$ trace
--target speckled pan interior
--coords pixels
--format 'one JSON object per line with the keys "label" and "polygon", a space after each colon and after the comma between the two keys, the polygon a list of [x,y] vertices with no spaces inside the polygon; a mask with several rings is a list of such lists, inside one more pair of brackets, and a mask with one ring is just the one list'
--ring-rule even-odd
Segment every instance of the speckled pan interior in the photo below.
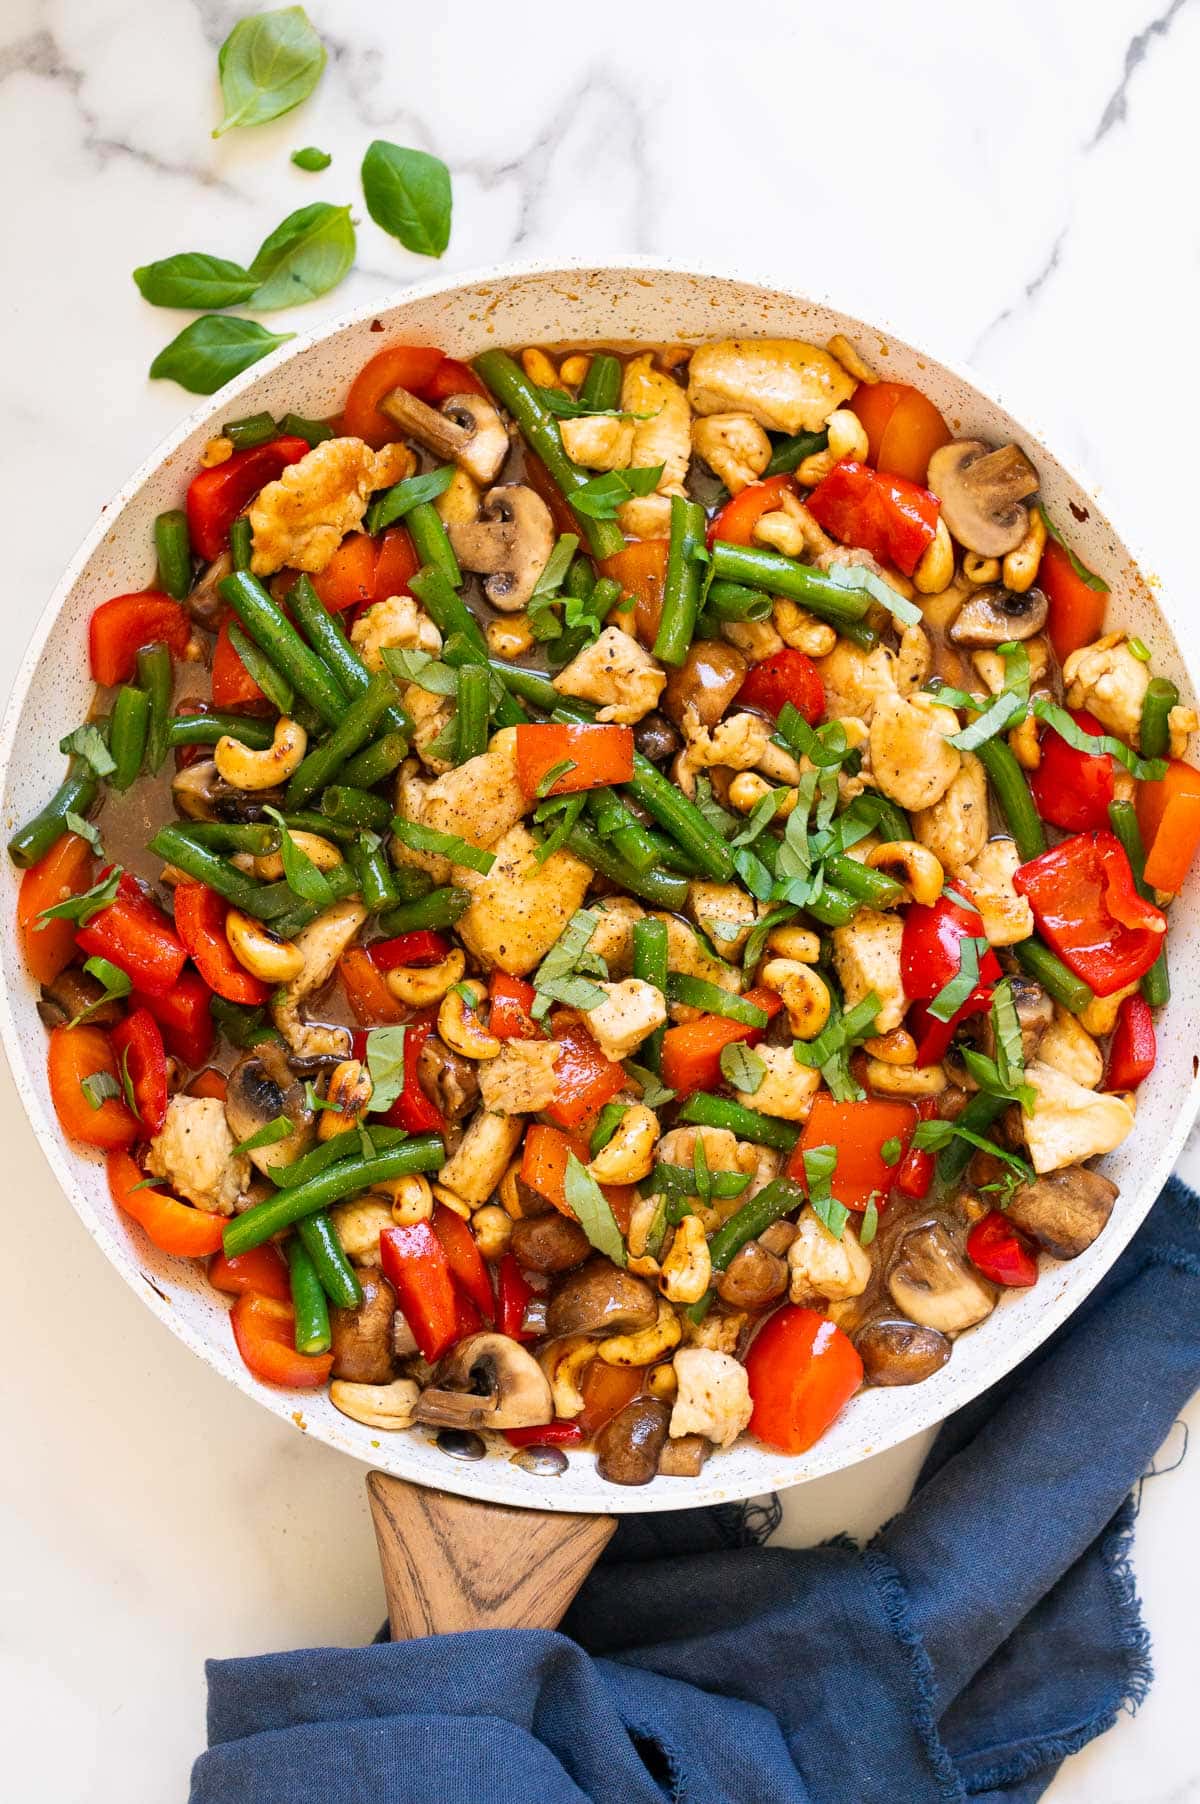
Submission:
{"label": "speckled pan interior", "polygon": [[[1156,670],[1174,679],[1188,700],[1196,696],[1165,605],[1140,574],[1131,551],[1084,486],[1044,446],[1037,433],[957,372],[877,327],[802,296],[693,270],[627,263],[605,267],[507,266],[475,277],[403,290],[392,306],[353,314],[315,337],[298,339],[199,408],[114,497],[51,597],[15,684],[0,739],[5,834],[44,803],[61,764],[57,741],[84,715],[90,697],[85,625],[94,606],[110,596],[153,580],[152,521],[161,510],[179,505],[203,444],[221,420],[262,410],[318,416],[335,412],[360,364],[390,342],[432,343],[463,359],[490,345],[600,341],[699,341],[727,335],[784,335],[824,342],[838,330],[850,336],[883,374],[919,384],[959,434],[1022,443],[1042,472],[1042,492],[1052,516],[1069,524],[1075,548],[1112,586],[1109,620],[1141,635],[1154,649]],[[422,1430],[382,1437],[338,1414],[323,1394],[284,1392],[256,1383],[235,1354],[224,1305],[191,1265],[162,1255],[111,1205],[99,1160],[63,1141],[50,1104],[45,1069],[45,1034],[35,1011],[35,992],[11,932],[2,935],[0,1019],[6,1050],[34,1131],[80,1219],[144,1304],[216,1371],[277,1415],[334,1446],[402,1478],[492,1500],[552,1509],[641,1511],[691,1507],[787,1487],[848,1466],[936,1423],[1026,1357],[1084,1298],[1128,1241],[1172,1168],[1197,1108],[1193,1021],[1200,1003],[1200,909],[1194,884],[1172,910],[1172,997],[1164,1022],[1158,1067],[1142,1089],[1136,1132],[1104,1165],[1122,1192],[1106,1232],[1072,1264],[1047,1264],[1034,1291],[1010,1293],[987,1321],[959,1341],[947,1368],[919,1387],[864,1392],[810,1454],[787,1459],[749,1442],[710,1459],[700,1480],[658,1479],[643,1489],[616,1489],[598,1480],[590,1456],[573,1455],[565,1476],[538,1478],[512,1465],[502,1450],[471,1466],[446,1458]],[[13,920],[18,878],[4,859],[0,919]]]}

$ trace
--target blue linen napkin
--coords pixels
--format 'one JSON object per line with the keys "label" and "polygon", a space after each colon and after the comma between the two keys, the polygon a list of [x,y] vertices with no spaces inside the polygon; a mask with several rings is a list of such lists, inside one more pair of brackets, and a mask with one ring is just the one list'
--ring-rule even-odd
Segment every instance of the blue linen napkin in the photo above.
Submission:
{"label": "blue linen napkin", "polygon": [[757,1545],[753,1519],[725,1508],[626,1518],[559,1631],[483,1631],[352,1650],[329,1648],[209,1663],[209,1748],[194,1765],[190,1804],[340,1804],[508,1804],[860,1804],[1033,1804],[1063,1760],[1141,1699],[1150,1682],[1149,1650],[1127,1561],[1134,1514],[1130,1493],[1200,1380],[1200,1201],[1176,1179],[1099,1289],[1041,1351],[942,1427],[907,1508],[861,1552],[845,1541],[804,1552]]}

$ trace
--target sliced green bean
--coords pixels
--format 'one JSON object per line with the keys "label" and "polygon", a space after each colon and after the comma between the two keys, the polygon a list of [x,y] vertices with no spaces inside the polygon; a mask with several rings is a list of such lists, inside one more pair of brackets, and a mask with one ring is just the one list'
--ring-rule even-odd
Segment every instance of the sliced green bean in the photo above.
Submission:
{"label": "sliced green bean", "polygon": [[717,540],[711,548],[711,563],[715,580],[727,580],[797,601],[814,614],[837,625],[862,621],[873,600],[867,591],[842,587],[823,572],[777,552]]}
{"label": "sliced green bean", "polygon": [[882,871],[876,870],[847,855],[835,854],[825,860],[824,868],[828,883],[857,901],[877,910],[887,910],[904,901],[906,893],[903,885]]}
{"label": "sliced green bean", "polygon": [[769,1020],[767,1013],[751,1001],[714,983],[683,973],[671,973],[668,979],[667,993],[670,1000],[759,1029],[765,1029]]}
{"label": "sliced green bean", "polygon": [[439,1135],[428,1134],[407,1139],[402,1145],[371,1158],[361,1157],[341,1161],[309,1182],[284,1189],[237,1217],[224,1231],[224,1249],[227,1257],[234,1257],[266,1242],[281,1230],[343,1199],[367,1190],[384,1180],[438,1170],[446,1159],[442,1141]]}
{"label": "sliced green bean", "polygon": [[294,907],[295,899],[284,885],[266,885],[245,874],[193,836],[191,830],[183,826],[169,825],[160,830],[149,843],[149,850],[197,881],[204,883],[241,911],[263,920],[272,920],[285,914]]}
{"label": "sliced green bean", "polygon": [[327,1214],[320,1212],[297,1222],[297,1234],[310,1260],[323,1292],[336,1307],[355,1310],[361,1303],[363,1294],[360,1283],[346,1255],[336,1230]]}
{"label": "sliced green bean", "polygon": [[824,430],[817,432],[800,434],[784,438],[775,445],[770,458],[763,472],[763,478],[794,472],[808,457],[826,449],[828,445],[828,432]]}
{"label": "sliced green bean", "polygon": [[251,524],[247,516],[239,515],[231,524],[229,534],[230,555],[233,569],[238,571],[251,569],[253,550],[253,534]]}
{"label": "sliced green bean", "polygon": [[146,762],[151,774],[157,774],[167,754],[174,680],[173,663],[169,648],[164,644],[153,644],[140,649],[137,654],[138,685],[147,693],[149,704],[146,747]]}
{"label": "sliced green bean", "polygon": [[219,593],[239,617],[247,633],[327,725],[335,728],[345,712],[347,696],[320,656],[308,646],[261,583],[247,571],[238,571],[219,582]]}
{"label": "sliced green bean", "polygon": [[1149,682],[1143,699],[1140,727],[1140,749],[1142,758],[1168,758],[1170,751],[1170,734],[1169,717],[1171,710],[1179,704],[1179,690],[1168,678],[1156,677]]}
{"label": "sliced green bean", "polygon": [[192,557],[186,514],[180,508],[161,513],[155,520],[154,535],[160,586],[175,600],[183,601],[189,592],[192,578]]}
{"label": "sliced green bean", "polygon": [[185,831],[192,841],[215,852],[228,853],[243,853],[258,857],[265,857],[279,850],[281,835],[277,827],[265,822],[243,823],[221,822],[189,822]]}
{"label": "sliced green bean", "polygon": [[321,798],[321,812],[336,824],[356,828],[368,827],[378,831],[390,826],[393,810],[386,798],[346,785],[332,785],[325,790]]}
{"label": "sliced green bean", "polygon": [[906,814],[895,803],[877,791],[869,790],[863,792],[853,800],[843,814],[842,819],[860,820],[870,825],[883,841],[895,842],[911,840],[913,836],[911,824]]}
{"label": "sliced green bean", "polygon": [[625,806],[612,789],[602,787],[586,792],[585,807],[601,838],[634,868],[641,871],[649,869],[660,861],[656,838]]}
{"label": "sliced green bean", "polygon": [[10,859],[20,868],[28,868],[45,855],[67,831],[66,816],[68,812],[86,817],[99,795],[99,784],[89,769],[86,773],[82,770],[70,773],[44,808],[21,827],[10,839],[8,847]]}
{"label": "sliced green bean", "polygon": [[370,790],[399,767],[408,753],[409,743],[407,736],[400,732],[389,732],[382,735],[345,764],[340,774],[342,781],[350,787]]}
{"label": "sliced green bean", "polygon": [[681,910],[686,900],[689,883],[685,877],[658,869],[638,871],[578,822],[568,836],[566,842],[567,848],[595,871],[605,876],[633,895],[638,896],[665,910]]}
{"label": "sliced green bean", "polygon": [[112,788],[120,792],[127,790],[140,774],[145,754],[150,711],[150,698],[144,689],[125,684],[118,691],[113,704],[110,727],[109,749],[116,765],[108,780]]}
{"label": "sliced green bean", "polygon": [[469,663],[457,670],[455,763],[461,765],[486,751],[488,739],[489,701],[491,678],[486,663]]}
{"label": "sliced green bean", "polygon": [[999,806],[1016,845],[1022,862],[1027,862],[1046,850],[1045,832],[1024,774],[1007,742],[993,737],[976,747],[976,752],[995,790]]}
{"label": "sliced green bean", "polygon": [[284,816],[285,825],[294,832],[311,832],[332,840],[344,848],[353,844],[361,829],[355,826],[333,821],[316,809],[289,810]]}
{"label": "sliced green bean", "polygon": [[422,502],[409,510],[405,523],[422,566],[432,566],[453,591],[461,588],[463,581],[462,572],[441,518],[435,506],[429,502]]}
{"label": "sliced green bean", "polygon": [[[357,650],[348,640],[339,617],[326,610],[307,575],[302,575],[289,593],[288,603],[308,643],[329,669],[338,685],[352,702],[366,693],[371,676]],[[388,731],[411,733],[412,722],[396,697],[383,718],[383,724]]]}
{"label": "sliced green bean", "polygon": [[392,868],[382,841],[379,835],[364,831],[357,836],[349,850],[350,861],[358,878],[364,904],[372,913],[376,913],[400,901],[392,878]]}
{"label": "sliced green bean", "polygon": [[222,426],[222,436],[229,439],[237,450],[254,448],[279,436],[279,430],[273,417],[265,411],[236,420],[227,422]]}
{"label": "sliced green bean", "polygon": [[548,714],[554,711],[563,700],[552,681],[542,673],[515,666],[493,659],[490,663],[490,667],[504,685],[514,694],[529,702],[540,711]]}
{"label": "sliced green bean", "polygon": [[[652,984],[666,997],[668,974],[668,950],[669,940],[667,923],[650,917],[645,917],[634,922],[632,941],[632,976]],[[662,1044],[666,1025],[655,1030],[641,1046],[641,1059],[656,1073],[661,1071]]]}
{"label": "sliced green bean", "polygon": [[[1144,877],[1145,851],[1134,805],[1126,801],[1113,801],[1108,810],[1111,825],[1128,858],[1139,893],[1149,901],[1155,898]],[[1151,1008],[1163,1007],[1171,997],[1166,934],[1160,952],[1154,964],[1141,980],[1142,994]]]}
{"label": "sliced green bean", "polygon": [[799,1130],[792,1124],[781,1119],[765,1115],[733,1101],[710,1093],[696,1092],[687,1099],[679,1113],[680,1123],[728,1129],[739,1138],[786,1152],[791,1152],[799,1136]]}
{"label": "sliced green bean", "polygon": [[655,658],[669,665],[677,666],[683,663],[695,632],[702,576],[701,559],[705,549],[706,517],[699,504],[674,495],[670,504],[670,532],[661,618],[653,649]]}
{"label": "sliced green bean", "polygon": [[1018,961],[1030,976],[1036,979],[1053,998],[1073,1013],[1078,1014],[1087,1008],[1093,999],[1093,993],[1088,985],[1071,971],[1041,940],[1033,937],[1014,945],[1012,949]]}
{"label": "sliced green bean", "polygon": [[586,376],[579,390],[579,401],[582,406],[598,412],[616,409],[619,403],[622,383],[622,367],[618,358],[609,353],[599,352],[591,356]]}
{"label": "sliced green bean", "polygon": [[285,807],[301,808],[318,790],[326,789],[338,775],[347,759],[367,745],[375,735],[381,721],[396,699],[395,685],[385,670],[371,676],[364,691],[344,709],[340,722],[328,736],[309,751],[289,780],[285,794]]}
{"label": "sliced green bean", "polygon": [[737,622],[766,620],[771,614],[773,604],[770,596],[759,589],[728,581],[713,581],[709,587],[704,604],[705,616],[711,615],[718,622],[733,621]]}
{"label": "sliced green bean", "polygon": [[333,437],[334,433],[333,428],[324,421],[312,419],[289,412],[279,423],[279,432],[281,436],[294,436],[304,438],[312,448]]}
{"label": "sliced green bean", "polygon": [[[1009,1105],[1009,1099],[980,1091],[973,1096],[957,1118],[958,1125],[979,1136],[986,1136],[989,1129]],[[948,1185],[957,1182],[966,1170],[975,1149],[970,1142],[960,1138],[952,1138],[937,1156],[936,1165],[939,1181]]]}
{"label": "sliced green bean", "polygon": [[451,887],[435,888],[426,894],[401,903],[385,911],[380,917],[381,932],[390,937],[401,933],[423,929],[439,931],[453,927],[471,904],[471,895],[467,890]]}
{"label": "sliced green bean", "polygon": [[314,1263],[302,1240],[297,1236],[291,1236],[286,1245],[294,1319],[294,1343],[297,1353],[312,1355],[327,1353],[331,1345],[331,1331],[327,1303]]}
{"label": "sliced green bean", "polygon": [[712,1269],[717,1272],[725,1271],[740,1249],[751,1240],[756,1239],[773,1223],[801,1208],[807,1200],[804,1187],[793,1180],[781,1177],[773,1180],[748,1201],[718,1229],[709,1242],[709,1252]]}
{"label": "sliced green bean", "polygon": [[410,591],[422,604],[446,640],[459,633],[484,661],[488,656],[486,639],[478,621],[460,597],[443,571],[434,564],[428,561],[409,581]]}
{"label": "sliced green bean", "polygon": [[819,897],[803,905],[805,912],[824,926],[832,928],[846,925],[853,919],[861,904],[858,899],[832,884],[827,884]]}
{"label": "sliced green bean", "polygon": [[[265,1174],[277,1188],[295,1188],[323,1172],[333,1165],[349,1158],[361,1156],[360,1141],[354,1133],[341,1133],[319,1143],[308,1153],[286,1165],[269,1167]],[[390,1150],[406,1141],[408,1136],[404,1130],[373,1126],[369,1130],[376,1154]]]}
{"label": "sliced green bean", "polygon": [[226,711],[172,715],[167,724],[167,747],[171,749],[195,745],[214,745],[223,737],[230,737],[253,749],[267,749],[273,742],[275,723],[258,717]]}

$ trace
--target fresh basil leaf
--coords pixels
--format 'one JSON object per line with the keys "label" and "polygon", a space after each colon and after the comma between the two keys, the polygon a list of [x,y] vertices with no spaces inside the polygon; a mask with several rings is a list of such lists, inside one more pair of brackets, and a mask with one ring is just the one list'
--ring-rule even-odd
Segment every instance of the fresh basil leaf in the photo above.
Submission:
{"label": "fresh basil leaf", "polygon": [[891,1137],[883,1142],[880,1148],[880,1155],[886,1165],[892,1167],[897,1165],[903,1155],[903,1148],[901,1140],[897,1137]]}
{"label": "fresh basil leaf", "polygon": [[589,480],[570,497],[573,510],[595,520],[615,520],[620,506],[630,498],[649,495],[655,491],[663,472],[663,465],[606,472]]}
{"label": "fresh basil leaf", "polygon": [[49,921],[57,919],[71,920],[80,926],[86,925],[93,916],[109,906],[115,899],[122,874],[122,867],[114,866],[111,872],[85,892],[70,897],[41,911],[37,917],[36,925],[39,930]]}
{"label": "fresh basil leaf", "polygon": [[1100,577],[1084,566],[1049,518],[1048,514],[1043,504],[1039,503],[1038,508],[1042,521],[1049,535],[1065,552],[1076,576],[1092,591],[1098,593],[1109,593],[1109,585]]}
{"label": "fresh basil leaf", "polygon": [[121,999],[129,995],[133,986],[128,974],[110,961],[100,956],[94,956],[86,959],[83,970],[103,985],[103,993],[70,1021],[69,1026],[74,1027],[87,1019],[109,1001]]}
{"label": "fresh basil leaf", "polygon": [[64,818],[68,830],[86,841],[97,856],[105,856],[100,834],[94,824],[72,811],[67,811]]}
{"label": "fresh basil leaf", "polygon": [[1017,725],[1028,713],[1030,693],[1030,663],[1027,649],[1022,643],[1010,642],[998,648],[1005,661],[1005,685],[972,722],[949,738],[949,743],[962,751],[974,751],[980,745]]}
{"label": "fresh basil leaf", "polygon": [[865,567],[840,563],[831,567],[823,573],[835,585],[851,591],[866,591],[904,626],[918,625],[923,618],[920,608],[879,576]]}
{"label": "fresh basil leaf", "polygon": [[452,864],[465,867],[485,876],[495,863],[495,854],[475,847],[461,838],[418,823],[396,817],[392,823],[393,831],[403,844],[415,851],[436,853],[449,859]]}
{"label": "fresh basil leaf", "polygon": [[541,865],[547,862],[566,842],[582,814],[586,799],[586,792],[579,792],[560,798],[553,798],[555,804],[565,804],[558,811],[559,817],[556,825],[534,854],[535,863]]}
{"label": "fresh basil leaf", "polygon": [[545,979],[538,986],[531,1012],[534,1020],[542,1020],[548,1011],[551,1003],[556,1001],[564,1005],[586,1012],[603,1005],[607,998],[606,993],[589,979],[577,974],[569,974],[561,977]]}
{"label": "fresh basil leaf", "polygon": [[851,1075],[849,1067],[849,1053],[852,1047],[872,1034],[881,1004],[877,993],[871,991],[850,1010],[844,1013],[833,1001],[830,1018],[820,1034],[810,1041],[793,1041],[793,1053],[796,1061],[807,1068],[818,1069],[837,1102],[861,1100],[864,1094]]}
{"label": "fresh basil leaf", "polygon": [[404,1051],[406,1028],[402,1025],[373,1029],[368,1033],[366,1042],[367,1066],[373,1087],[369,1112],[383,1112],[390,1108],[405,1089],[405,1060]]}
{"label": "fresh basil leaf", "polygon": [[1143,759],[1112,734],[1092,735],[1080,728],[1066,711],[1046,698],[1039,697],[1032,703],[1035,716],[1045,721],[1074,749],[1092,756],[1107,754],[1115,758],[1139,781],[1160,781],[1167,773],[1167,762],[1162,759]]}
{"label": "fresh basil leaf", "polygon": [[117,767],[103,736],[97,727],[89,722],[75,729],[60,741],[59,750],[65,755],[80,757],[89,766],[96,777],[103,778],[110,776]]}
{"label": "fresh basil leaf", "polygon": [[642,1102],[651,1109],[656,1109],[675,1099],[676,1092],[666,1087],[656,1073],[632,1060],[626,1060],[623,1064],[624,1071],[640,1088]]}
{"label": "fresh basil leaf", "polygon": [[564,390],[538,386],[535,392],[545,411],[560,419],[574,419],[584,417],[612,417],[627,420],[645,420],[651,418],[651,414],[632,413],[618,408],[600,408],[586,404],[572,397]]}
{"label": "fresh basil leaf", "polygon": [[263,242],[249,268],[258,284],[249,304],[258,311],[270,311],[316,299],[336,286],[351,268],[356,253],[356,239],[350,208],[317,201],[288,215]]}
{"label": "fresh basil leaf", "polygon": [[327,152],[315,146],[309,146],[298,149],[291,154],[290,161],[297,167],[307,172],[319,172],[329,167],[333,157]]}
{"label": "fresh basil leaf", "polygon": [[248,1050],[266,1040],[278,1040],[280,1036],[268,1021],[265,1008],[251,1008],[231,1002],[214,994],[210,1001],[210,1011],[219,1030],[232,1045],[241,1050]]}
{"label": "fresh basil leaf", "polygon": [[554,787],[557,782],[578,768],[577,761],[570,759],[564,759],[552,766],[538,782],[535,793],[539,799],[544,799]]}
{"label": "fresh basil leaf", "polygon": [[451,178],[447,166],[439,159],[422,151],[378,139],[371,143],[362,159],[361,178],[367,209],[375,223],[414,253],[440,258],[448,246],[452,214]]}
{"label": "fresh basil leaf", "polygon": [[287,1138],[294,1130],[294,1123],[284,1114],[275,1117],[233,1148],[231,1157],[236,1159],[256,1150],[277,1144]]}
{"label": "fresh basil leaf", "polygon": [[733,1043],[722,1048],[719,1061],[721,1073],[734,1088],[746,1094],[755,1094],[761,1086],[766,1074],[766,1067],[762,1058],[752,1049],[741,1043]]}
{"label": "fresh basil leaf", "polygon": [[591,1245],[619,1266],[624,1267],[626,1263],[626,1248],[611,1207],[598,1184],[573,1153],[569,1151],[564,1184],[565,1200]]}
{"label": "fresh basil leaf", "polygon": [[163,307],[193,310],[220,309],[247,303],[258,286],[258,279],[236,262],[200,252],[184,252],[135,268],[133,278],[143,298],[150,304]]}
{"label": "fresh basil leaf", "polygon": [[787,788],[771,788],[755,803],[746,824],[730,843],[734,848],[751,845],[773,820],[788,798]]}
{"label": "fresh basil leaf", "polygon": [[992,1155],[1019,1174],[1023,1182],[1033,1182],[1035,1173],[1029,1164],[994,1141],[961,1126],[959,1122],[937,1119],[917,1124],[910,1145],[921,1150],[939,1151],[955,1138],[959,1138],[976,1148]]}
{"label": "fresh basil leaf", "polygon": [[949,1022],[968,999],[980,981],[980,959],[989,949],[989,942],[981,936],[964,936],[959,942],[960,965],[958,970],[927,1005],[928,1014],[944,1024]]}
{"label": "fresh basil leaf", "polygon": [[768,936],[773,929],[794,919],[797,910],[791,906],[782,906],[771,909],[753,928],[744,948],[742,962],[744,970],[749,971],[757,965],[764,953]]}
{"label": "fresh basil leaf", "polygon": [[292,835],[282,814],[272,806],[265,806],[263,811],[280,829],[281,838],[280,849],[286,886],[301,900],[325,907],[333,902],[334,894],[328,880]]}
{"label": "fresh basil leaf", "polygon": [[1021,1082],[1014,1082],[1002,1073],[998,1060],[969,1047],[963,1047],[961,1055],[965,1067],[981,1090],[989,1094],[1019,1103],[1026,1112],[1032,1112],[1036,1104],[1036,1092],[1032,1086]]}
{"label": "fresh basil leaf", "polygon": [[457,692],[457,671],[422,650],[387,647],[381,652],[382,660],[389,673],[407,682],[411,682],[429,693],[445,696],[454,696]]}
{"label": "fresh basil leaf", "polygon": [[80,1080],[80,1088],[91,1109],[98,1111],[108,1099],[122,1098],[122,1088],[120,1082],[111,1072],[101,1070]]}
{"label": "fresh basil leaf", "polygon": [[559,536],[530,596],[529,606],[534,607],[545,604],[549,599],[557,595],[566,577],[579,546],[579,537],[573,534],[564,534]]}
{"label": "fresh basil leaf", "polygon": [[455,476],[454,465],[445,466],[403,479],[388,489],[372,503],[366,514],[365,529],[371,536],[379,533],[409,513],[414,507],[434,500],[448,489]]}
{"label": "fresh basil leaf", "polygon": [[236,622],[230,622],[228,629],[230,643],[249,676],[280,714],[289,715],[294,703],[294,692],[290,683],[278,672],[258,646],[250,639]]}
{"label": "fresh basil leaf", "polygon": [[218,137],[231,128],[261,125],[285,114],[311,95],[326,65],[326,52],[302,7],[296,5],[239,19],[218,52],[218,69],[225,114],[212,136]]}
{"label": "fresh basil leaf", "polygon": [[291,331],[275,335],[256,322],[242,318],[207,313],[191,323],[156,356],[148,373],[152,379],[171,379],[192,393],[211,394],[295,335]]}
{"label": "fresh basil leaf", "polygon": [[876,1237],[879,1217],[876,1199],[873,1193],[864,1210],[858,1233],[859,1243],[864,1249],[869,1247]]}

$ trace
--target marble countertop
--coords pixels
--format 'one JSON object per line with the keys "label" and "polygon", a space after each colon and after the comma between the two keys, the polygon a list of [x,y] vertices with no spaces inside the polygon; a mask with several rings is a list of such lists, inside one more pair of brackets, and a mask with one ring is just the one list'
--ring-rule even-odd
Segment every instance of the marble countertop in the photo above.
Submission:
{"label": "marble countertop", "polygon": [[[280,123],[213,141],[215,50],[244,7],[235,0],[8,0],[0,26],[0,166],[9,174],[0,405],[11,445],[2,493],[7,524],[0,688],[6,690],[44,600],[99,507],[190,405],[180,389],[145,379],[152,356],[184,321],[142,304],[128,276],[135,265],[186,247],[245,257],[283,213],[317,198],[360,203],[356,165],[375,134],[437,151],[453,169],[456,209],[447,272],[515,255],[650,253],[744,268],[823,291],[974,368],[1093,477],[1168,591],[1194,581],[1192,513],[1161,454],[1186,447],[1175,418],[1200,396],[1190,345],[1200,292],[1194,207],[1178,205],[1200,151],[1195,91],[1200,7],[1185,0],[1015,0],[1000,12],[929,0],[915,17],[877,0],[838,10],[759,0],[683,9],[612,0],[579,24],[547,0],[503,10],[383,8],[368,0],[309,0],[331,60],[315,98]],[[106,1264],[50,1178],[5,1071],[0,1072],[0,1132],[23,1231],[7,1239],[3,1474],[0,1480],[2,1702],[12,1797],[149,1804],[180,1797],[203,1734],[202,1657],[368,1638],[383,1612],[361,1467],[283,1427],[217,1378],[160,1328]],[[1180,1804],[1200,1796],[1192,1691],[1200,1470],[1194,1459],[1146,1487],[1135,1560],[1159,1676],[1146,1706],[1065,1767],[1048,1794],[1056,1804]],[[901,1503],[923,1448],[915,1442],[787,1497],[785,1533],[796,1542],[870,1530]],[[366,221],[356,269],[335,295],[275,321],[299,328],[433,272]],[[310,142],[334,153],[325,176],[298,173],[287,154]],[[1172,1466],[1185,1444],[1182,1424],[1157,1463]],[[1195,1145],[1183,1169],[1200,1180]]]}

